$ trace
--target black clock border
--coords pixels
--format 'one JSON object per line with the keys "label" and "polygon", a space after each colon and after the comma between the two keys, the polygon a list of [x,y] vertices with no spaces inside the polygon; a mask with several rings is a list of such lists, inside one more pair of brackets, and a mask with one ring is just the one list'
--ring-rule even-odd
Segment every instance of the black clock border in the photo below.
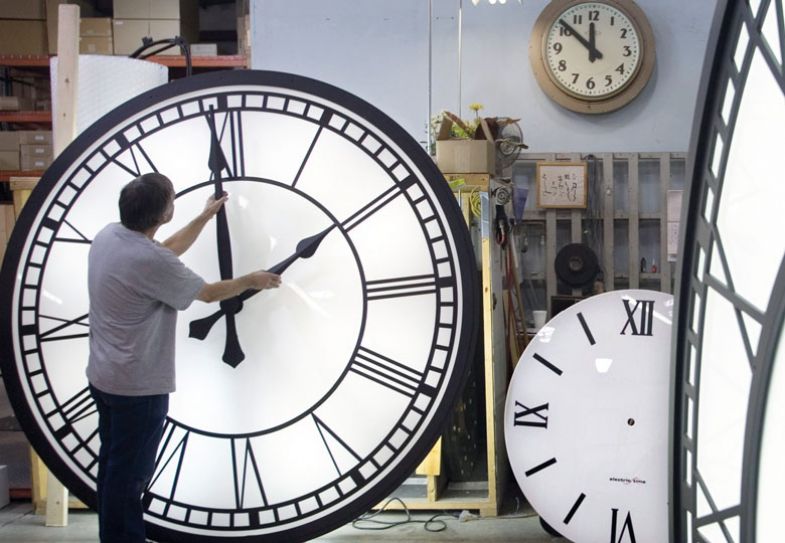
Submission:
{"label": "black clock border", "polygon": [[[19,259],[38,211],[70,165],[96,140],[128,117],[163,101],[194,91],[239,85],[279,87],[286,91],[309,93],[341,106],[363,119],[392,141],[424,176],[437,200],[455,242],[456,277],[460,276],[460,293],[464,308],[460,325],[461,335],[457,340],[453,377],[446,387],[441,404],[435,409],[418,447],[414,447],[387,477],[359,499],[316,521],[287,531],[261,536],[221,537],[220,541],[233,542],[257,541],[278,539],[285,534],[287,538],[304,540],[330,531],[370,508],[399,486],[438,437],[464,383],[479,331],[476,315],[479,311],[478,282],[471,239],[453,195],[436,166],[420,146],[391,118],[369,103],[332,85],[298,75],[279,72],[250,70],[210,73],[178,80],[140,95],[108,113],[81,134],[55,160],[34,189],[20,215],[7,247],[0,278],[0,324],[0,330],[8,337],[0,351],[0,361],[7,392],[19,421],[33,446],[55,475],[81,499],[94,507],[94,496],[72,472],[41,433],[19,382],[10,332],[15,315],[12,302]],[[152,536],[174,541],[213,542],[212,537],[174,531],[150,524]]]}

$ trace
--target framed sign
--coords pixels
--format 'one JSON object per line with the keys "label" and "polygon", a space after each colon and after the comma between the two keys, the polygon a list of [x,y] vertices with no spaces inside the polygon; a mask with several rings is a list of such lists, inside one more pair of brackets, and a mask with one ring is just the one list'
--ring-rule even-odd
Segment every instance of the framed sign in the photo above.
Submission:
{"label": "framed sign", "polygon": [[563,162],[538,162],[536,171],[537,187],[537,206],[543,208],[587,208],[587,202],[587,166],[586,162]]}

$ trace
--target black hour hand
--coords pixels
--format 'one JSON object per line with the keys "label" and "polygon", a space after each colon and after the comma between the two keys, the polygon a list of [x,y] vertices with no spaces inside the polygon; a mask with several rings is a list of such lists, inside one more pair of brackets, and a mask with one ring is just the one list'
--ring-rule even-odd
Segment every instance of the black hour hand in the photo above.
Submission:
{"label": "black hour hand", "polygon": [[579,42],[589,51],[589,58],[592,62],[596,59],[601,59],[603,56],[601,52],[594,46],[593,23],[590,24],[590,34],[591,42],[585,38],[574,28],[563,19],[559,19],[559,23]]}
{"label": "black hour hand", "polygon": [[[189,326],[189,337],[202,340],[206,338],[214,324],[223,316],[228,313],[235,314],[242,310],[244,301],[262,291],[255,289],[248,289],[236,297],[225,300],[220,304],[221,309],[206,317],[192,321]],[[285,259],[273,266],[267,271],[280,275],[293,263],[300,258],[309,258],[314,255],[321,242],[335,225],[332,225],[319,233],[301,240],[297,244],[294,253]]]}

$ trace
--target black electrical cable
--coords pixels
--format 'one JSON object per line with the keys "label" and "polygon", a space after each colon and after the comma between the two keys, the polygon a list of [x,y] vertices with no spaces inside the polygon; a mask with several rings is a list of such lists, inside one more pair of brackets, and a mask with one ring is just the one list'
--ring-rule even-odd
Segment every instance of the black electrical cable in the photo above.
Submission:
{"label": "black electrical cable", "polygon": [[[352,521],[352,527],[359,530],[377,531],[384,530],[408,524],[423,524],[426,531],[431,532],[440,532],[446,530],[447,524],[438,517],[448,517],[455,520],[455,516],[445,512],[438,513],[425,520],[417,520],[413,519],[410,511],[404,502],[400,498],[394,497],[388,500],[379,510],[374,512],[365,514]],[[397,502],[401,504],[405,519],[397,521],[388,521],[375,519],[382,513],[387,512],[386,509],[391,502]]]}
{"label": "black electrical cable", "polygon": [[[186,67],[186,76],[192,76],[192,62],[189,44],[182,36],[175,36],[174,38],[157,40],[155,41],[148,37],[143,38],[143,45],[128,56],[132,58],[144,59],[157,54],[173,47],[179,47],[181,52],[185,59]],[[156,46],[162,46],[149,52],[148,50]]]}

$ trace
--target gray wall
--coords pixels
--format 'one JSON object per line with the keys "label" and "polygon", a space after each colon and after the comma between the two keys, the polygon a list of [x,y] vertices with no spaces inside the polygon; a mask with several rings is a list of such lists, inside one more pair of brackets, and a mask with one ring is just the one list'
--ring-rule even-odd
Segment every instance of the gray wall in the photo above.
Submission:
{"label": "gray wall", "polygon": [[471,117],[467,104],[478,101],[484,105],[483,115],[519,117],[531,152],[624,152],[687,151],[706,42],[716,0],[637,0],[653,27],[657,49],[657,63],[651,81],[634,103],[611,114],[589,116],[570,112],[550,101],[537,85],[528,60],[528,43],[531,29],[547,0],[508,0],[506,4],[492,6],[485,0],[475,7],[470,0],[462,0],[461,58],[459,70],[459,0],[432,0],[430,10],[428,0],[253,0],[251,4],[252,44],[252,68],[293,72],[326,81],[360,96],[380,108],[407,129],[419,141],[427,141],[427,117],[447,108]]}

